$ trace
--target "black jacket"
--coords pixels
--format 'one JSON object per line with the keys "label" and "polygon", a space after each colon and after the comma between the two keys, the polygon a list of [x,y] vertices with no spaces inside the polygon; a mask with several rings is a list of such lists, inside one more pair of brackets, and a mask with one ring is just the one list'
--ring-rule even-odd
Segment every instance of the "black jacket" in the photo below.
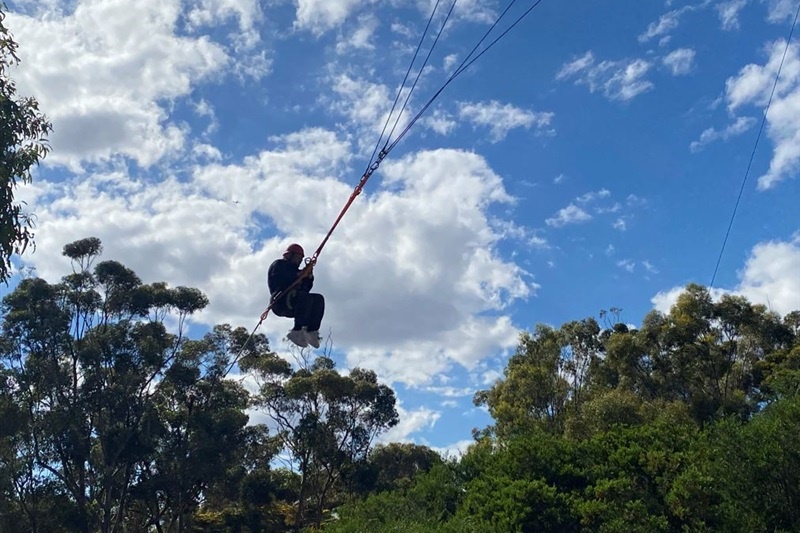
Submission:
{"label": "black jacket", "polygon": [[[286,290],[297,278],[302,271],[286,259],[278,259],[272,263],[269,268],[267,278],[269,290],[272,298],[282,291]],[[313,274],[300,282],[294,289],[309,292],[313,286]]]}

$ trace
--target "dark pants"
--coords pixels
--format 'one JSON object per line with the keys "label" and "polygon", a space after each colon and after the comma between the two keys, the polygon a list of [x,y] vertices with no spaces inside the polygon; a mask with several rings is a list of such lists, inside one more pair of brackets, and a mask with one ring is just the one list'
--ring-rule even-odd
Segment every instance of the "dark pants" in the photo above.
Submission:
{"label": "dark pants", "polygon": [[324,314],[325,306],[324,298],[321,294],[299,291],[295,291],[274,304],[272,310],[276,315],[284,317],[294,318],[294,329],[297,330],[306,327],[308,331],[319,331]]}

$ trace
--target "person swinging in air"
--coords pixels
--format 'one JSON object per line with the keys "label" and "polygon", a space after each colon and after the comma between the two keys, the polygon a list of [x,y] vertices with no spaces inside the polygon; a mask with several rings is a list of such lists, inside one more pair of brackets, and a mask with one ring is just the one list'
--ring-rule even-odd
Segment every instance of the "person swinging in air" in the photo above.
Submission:
{"label": "person swinging in air", "polygon": [[268,269],[268,285],[271,296],[272,310],[277,316],[294,318],[294,327],[287,335],[288,339],[301,348],[310,345],[315,348],[319,348],[321,339],[319,331],[324,313],[325,304],[324,297],[320,294],[310,292],[313,286],[313,270],[309,269],[301,281],[285,294],[280,294],[288,289],[299,277],[304,275],[305,271],[299,268],[305,255],[302,247],[298,244],[290,244],[281,258],[274,261]]}

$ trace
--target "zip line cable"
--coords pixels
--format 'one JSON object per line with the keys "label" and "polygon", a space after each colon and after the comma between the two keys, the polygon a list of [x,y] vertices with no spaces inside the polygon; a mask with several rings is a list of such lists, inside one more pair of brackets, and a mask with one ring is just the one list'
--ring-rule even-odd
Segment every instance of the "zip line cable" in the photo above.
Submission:
{"label": "zip line cable", "polygon": [[497,43],[501,39],[534,10],[544,0],[537,0],[504,31],[488,45],[476,56],[467,62],[469,58],[509,10],[516,0],[512,0],[505,10],[481,39],[478,44],[462,62],[461,64],[415,116],[397,138],[389,145],[383,151],[388,154],[394,148],[451,82],[464,72],[470,66]]}
{"label": "zip line cable", "polygon": [[736,215],[754,159],[763,131],[771,104],[778,84],[783,66],[785,61],[800,12],[800,2],[799,2],[789,34],[786,42],[786,46],[778,69],[769,99],[766,106],[755,142],[741,185],[727,229],[723,241],[712,276],[709,288],[713,288],[719,268],[732,228]]}
{"label": "zip line cable", "polygon": [[431,55],[437,44],[439,39],[445,28],[455,7],[457,0],[453,0],[450,9],[447,14],[426,57],[407,95],[403,105],[387,138],[387,144],[394,132],[410,99],[412,94]]}
{"label": "zip line cable", "polygon": [[[393,105],[387,117],[380,135],[366,168],[364,173],[368,172],[369,168],[373,161],[378,150],[393,113],[400,98],[403,89],[412,69],[434,17],[441,0],[437,0],[434,6],[425,28],[416,49],[405,75],[396,95]],[[432,51],[433,46],[429,52],[428,57]],[[389,139],[392,134],[393,130],[388,136]],[[453,1],[454,6],[457,0]]]}
{"label": "zip line cable", "polygon": [[[390,143],[391,132],[382,150],[378,150],[391,117],[390,111],[369,164],[338,216],[318,247],[310,258],[306,259],[306,264],[294,282],[288,287],[276,295],[262,314],[258,322],[236,356],[222,375],[223,379],[238,361],[257,330],[267,317],[275,302],[293,289],[304,279],[310,275],[322,250],[352,204],[359,195],[367,182],[383,160],[407,133],[450,83],[454,80],[497,43],[538,6],[544,0],[537,0],[504,31],[471,60],[470,58],[513,6],[517,0],[512,0],[509,4],[452,74],[405,127],[395,140]],[[395,128],[406,106],[426,64],[448,21],[457,1],[454,0],[447,15],[423,64],[396,120]],[[441,0],[437,0],[419,44],[393,104],[392,112],[396,106],[434,16]]]}

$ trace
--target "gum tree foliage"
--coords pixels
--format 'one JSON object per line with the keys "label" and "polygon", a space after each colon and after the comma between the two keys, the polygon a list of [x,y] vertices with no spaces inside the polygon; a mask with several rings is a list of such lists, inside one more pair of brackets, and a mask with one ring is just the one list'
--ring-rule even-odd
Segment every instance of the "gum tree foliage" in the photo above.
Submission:
{"label": "gum tree foliage", "polygon": [[17,96],[16,84],[10,76],[10,68],[19,63],[18,46],[4,22],[6,16],[4,3],[0,2],[0,281],[7,281],[11,273],[11,255],[24,253],[27,247],[34,244],[33,223],[32,215],[24,210],[24,205],[14,199],[18,182],[27,183],[31,182],[31,171],[49,152],[47,136],[52,130],[52,125],[39,110],[39,104],[36,98]]}
{"label": "gum tree foliage", "polygon": [[[476,432],[476,441],[457,463],[446,463],[337,509],[340,518],[326,529],[336,533],[417,531],[436,532],[474,531],[523,533],[748,532],[800,531],[800,318],[798,310],[781,317],[738,296],[726,295],[714,301],[706,288],[690,284],[667,313],[650,312],[637,328],[622,322],[620,309],[601,314],[602,326],[590,318],[556,327],[542,326],[521,334],[517,352],[510,358],[502,378],[474,399],[488,407],[495,425]],[[405,466],[392,473],[404,479]],[[392,463],[401,465],[402,452]]]}
{"label": "gum tree foliage", "polygon": [[[0,435],[0,485],[5,509],[21,530],[36,532],[63,531],[108,533],[126,531],[188,532],[191,517],[207,494],[216,492],[236,470],[241,477],[254,467],[243,467],[246,455],[266,439],[266,432],[246,427],[248,395],[238,382],[222,379],[230,358],[246,336],[246,331],[219,325],[199,341],[185,338],[185,320],[209,303],[199,290],[187,287],[170,288],[164,283],[144,284],[133,271],[116,261],[98,261],[103,245],[94,237],[65,245],[63,254],[71,259],[74,270],[55,285],[39,278],[25,279],[2,302],[2,327],[0,331],[0,408],[4,421]],[[165,324],[168,317],[177,325],[177,332],[169,332]]]}
{"label": "gum tree foliage", "polygon": [[254,403],[266,412],[278,428],[283,450],[291,456],[291,463],[300,474],[295,522],[297,531],[309,523],[321,524],[326,507],[346,491],[343,478],[366,462],[375,436],[398,423],[395,393],[389,386],[379,384],[375,372],[358,368],[352,369],[348,375],[342,375],[335,368],[334,360],[326,356],[314,358],[299,357],[297,368],[275,354],[267,354],[260,357],[244,357],[240,364],[243,370],[254,372],[261,386]]}
{"label": "gum tree foliage", "polygon": [[783,318],[738,296],[725,295],[715,304],[707,288],[690,284],[667,314],[654,311],[645,316],[639,329],[632,329],[618,322],[603,331],[593,319],[567,323],[558,329],[540,325],[531,333],[523,331],[516,354],[510,359],[504,375],[492,388],[477,393],[474,401],[479,405],[487,405],[496,422],[493,430],[500,435],[508,435],[533,425],[557,432],[564,430],[568,419],[573,429],[581,420],[602,425],[604,416],[620,417],[617,421],[637,420],[636,405],[649,401],[679,402],[687,406],[696,422],[703,424],[731,414],[746,419],[759,409],[760,404],[799,383],[793,369],[797,361],[795,348],[797,313],[792,313]]}

